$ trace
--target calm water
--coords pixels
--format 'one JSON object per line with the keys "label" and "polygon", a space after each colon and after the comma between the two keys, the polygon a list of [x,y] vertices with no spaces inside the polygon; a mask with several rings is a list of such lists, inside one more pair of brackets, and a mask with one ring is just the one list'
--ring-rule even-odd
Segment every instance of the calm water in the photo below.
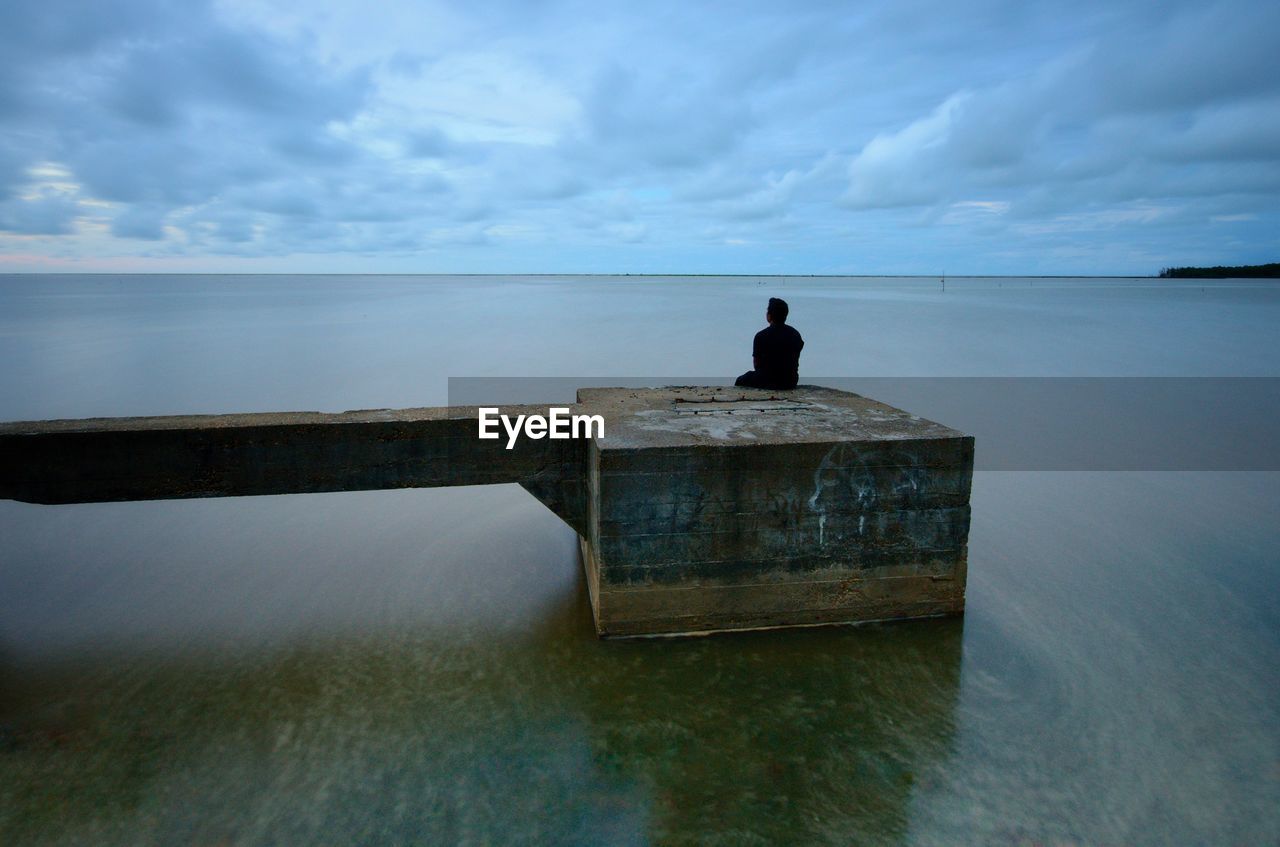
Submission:
{"label": "calm water", "polygon": [[[961,620],[666,641],[600,643],[593,637],[573,531],[514,486],[53,507],[0,502],[0,844],[564,843],[625,844],[1278,843],[1280,832],[1280,472],[1026,471],[975,474],[967,615]],[[1280,286],[1272,282],[1116,280],[947,280],[783,278],[0,277],[0,419],[435,405],[446,402],[449,376],[733,376],[745,369],[768,295],[784,296],[807,342],[801,376],[1280,376]]]}

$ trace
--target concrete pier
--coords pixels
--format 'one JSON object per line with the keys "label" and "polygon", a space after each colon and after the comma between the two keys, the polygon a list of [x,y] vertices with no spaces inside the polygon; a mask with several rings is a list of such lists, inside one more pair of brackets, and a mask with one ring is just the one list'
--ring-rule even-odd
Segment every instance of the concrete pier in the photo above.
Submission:
{"label": "concrete pier", "polygon": [[[724,630],[930,617],[963,611],[974,439],[859,395],[803,385],[785,393],[736,388],[582,389],[572,412],[604,416],[603,437],[563,440],[520,438],[509,451],[505,439],[479,440],[477,407],[50,421],[0,424],[0,497],[30,502],[61,503],[509,483],[522,484],[579,533],[597,633],[603,636],[696,634]],[[547,414],[547,406],[500,407],[506,415]]]}

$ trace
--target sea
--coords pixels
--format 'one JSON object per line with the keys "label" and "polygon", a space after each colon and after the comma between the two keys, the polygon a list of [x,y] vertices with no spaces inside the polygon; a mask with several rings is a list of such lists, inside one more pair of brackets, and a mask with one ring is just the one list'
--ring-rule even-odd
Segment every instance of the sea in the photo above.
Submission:
{"label": "sea", "polygon": [[769,296],[784,298],[805,341],[800,381],[859,390],[976,435],[966,614],[930,621],[628,641],[595,638],[575,533],[517,485],[55,506],[0,501],[0,845],[1278,844],[1280,831],[1280,281],[1123,278],[182,275],[0,275],[0,420],[432,406],[583,385],[728,383],[747,368]]}

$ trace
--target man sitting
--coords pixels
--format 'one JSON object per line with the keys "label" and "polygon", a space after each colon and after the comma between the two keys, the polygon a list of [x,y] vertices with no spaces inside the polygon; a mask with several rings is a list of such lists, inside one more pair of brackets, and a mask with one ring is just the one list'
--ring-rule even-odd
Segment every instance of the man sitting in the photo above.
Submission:
{"label": "man sitting", "polygon": [[765,317],[769,325],[755,335],[753,345],[753,370],[742,375],[735,382],[736,386],[787,390],[795,388],[798,382],[798,361],[804,342],[799,332],[785,323],[790,309],[786,302],[777,298],[770,298]]}

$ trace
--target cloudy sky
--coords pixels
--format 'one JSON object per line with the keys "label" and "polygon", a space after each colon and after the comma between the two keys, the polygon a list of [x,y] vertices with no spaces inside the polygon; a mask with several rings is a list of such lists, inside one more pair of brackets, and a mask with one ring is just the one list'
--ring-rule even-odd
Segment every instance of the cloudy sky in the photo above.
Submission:
{"label": "cloudy sky", "polygon": [[0,6],[0,270],[352,272],[1021,273],[1148,274],[1166,265],[1266,262],[1280,259],[1280,9],[1276,2],[1001,1],[731,2],[500,0],[5,0]]}

